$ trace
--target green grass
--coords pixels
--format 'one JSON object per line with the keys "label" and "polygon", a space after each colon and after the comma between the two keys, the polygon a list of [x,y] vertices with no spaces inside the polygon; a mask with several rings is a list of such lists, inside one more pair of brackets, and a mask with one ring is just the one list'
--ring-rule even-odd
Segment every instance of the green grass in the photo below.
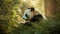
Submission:
{"label": "green grass", "polygon": [[59,25],[60,27],[60,21],[56,19],[48,19],[48,21],[42,21],[39,23],[32,23],[32,26],[28,27],[21,24],[20,23],[18,27],[14,27],[13,25],[13,30],[9,33],[12,34],[59,34],[59,29],[60,31],[59,27],[60,29]]}

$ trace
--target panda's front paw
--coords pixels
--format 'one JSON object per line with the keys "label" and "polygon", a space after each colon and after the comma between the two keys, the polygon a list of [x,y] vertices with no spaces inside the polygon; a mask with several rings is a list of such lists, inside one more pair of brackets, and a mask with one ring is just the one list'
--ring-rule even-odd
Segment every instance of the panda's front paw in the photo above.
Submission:
{"label": "panda's front paw", "polygon": [[29,27],[33,25],[29,22],[27,22],[24,24],[24,26],[28,26]]}

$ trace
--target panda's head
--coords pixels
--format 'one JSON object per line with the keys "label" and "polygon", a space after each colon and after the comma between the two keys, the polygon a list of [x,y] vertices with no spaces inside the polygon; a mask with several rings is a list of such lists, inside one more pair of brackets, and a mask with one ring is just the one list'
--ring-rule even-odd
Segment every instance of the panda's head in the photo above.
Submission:
{"label": "panda's head", "polygon": [[30,12],[30,9],[32,8],[27,8],[29,9],[26,9],[22,17],[25,21],[26,20]]}

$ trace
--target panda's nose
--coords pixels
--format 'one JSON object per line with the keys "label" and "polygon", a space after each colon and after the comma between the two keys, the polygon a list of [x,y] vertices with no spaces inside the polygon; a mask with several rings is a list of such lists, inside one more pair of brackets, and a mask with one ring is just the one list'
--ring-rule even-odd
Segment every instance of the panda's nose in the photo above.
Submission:
{"label": "panda's nose", "polygon": [[25,19],[24,17],[23,19]]}

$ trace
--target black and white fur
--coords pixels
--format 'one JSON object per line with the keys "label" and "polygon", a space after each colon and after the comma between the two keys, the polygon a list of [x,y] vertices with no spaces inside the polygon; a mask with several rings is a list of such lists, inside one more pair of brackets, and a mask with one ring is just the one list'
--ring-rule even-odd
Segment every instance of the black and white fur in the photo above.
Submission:
{"label": "black and white fur", "polygon": [[[36,15],[35,13],[34,15],[32,13],[31,15],[32,15],[33,15],[33,16],[31,16],[30,15],[29,11],[30,12],[32,12],[36,11],[33,7],[29,8],[28,8],[25,13],[24,12],[23,18],[25,21],[29,21],[24,24],[25,25],[30,26],[32,24],[29,22],[35,22],[43,19],[42,13],[41,15],[37,10]],[[33,17],[31,18],[27,18],[30,17]]]}

